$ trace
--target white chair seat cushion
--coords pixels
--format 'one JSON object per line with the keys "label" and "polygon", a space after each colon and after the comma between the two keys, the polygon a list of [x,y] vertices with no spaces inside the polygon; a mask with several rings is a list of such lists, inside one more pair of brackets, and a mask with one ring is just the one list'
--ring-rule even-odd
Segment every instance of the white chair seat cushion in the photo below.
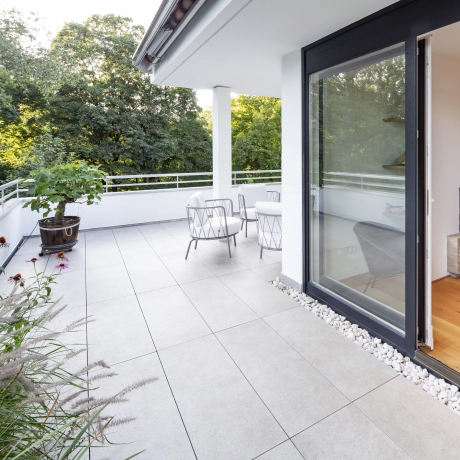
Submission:
{"label": "white chair seat cushion", "polygon": [[[225,221],[223,217],[221,218],[214,217],[209,219],[205,225],[201,226],[190,225],[191,236],[201,238],[214,238],[226,236],[225,225]],[[227,216],[226,221],[227,219],[228,234],[231,235],[235,234],[239,232],[241,227],[241,220],[237,218]]]}
{"label": "white chair seat cushion", "polygon": [[282,214],[282,203],[276,202],[266,202],[258,201],[255,205],[255,210],[259,213],[268,215],[281,216]]}
{"label": "white chair seat cushion", "polygon": [[246,213],[247,219],[252,220],[256,220],[255,209],[256,208],[246,208]]}

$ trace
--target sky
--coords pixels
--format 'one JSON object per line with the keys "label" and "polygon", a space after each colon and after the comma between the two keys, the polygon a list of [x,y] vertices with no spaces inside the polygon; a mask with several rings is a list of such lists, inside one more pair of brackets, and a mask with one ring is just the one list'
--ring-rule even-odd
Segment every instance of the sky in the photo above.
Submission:
{"label": "sky", "polygon": [[[0,10],[9,10],[14,8],[19,11],[25,13],[32,12],[37,13],[42,20],[40,24],[54,35],[66,22],[82,22],[89,16],[95,14],[113,14],[125,16],[132,18],[135,24],[143,25],[146,30],[154,17],[161,3],[161,0],[85,0],[79,0],[70,2],[66,2],[54,0],[0,0]],[[198,103],[204,108],[212,103],[212,92],[208,90],[197,90]]]}

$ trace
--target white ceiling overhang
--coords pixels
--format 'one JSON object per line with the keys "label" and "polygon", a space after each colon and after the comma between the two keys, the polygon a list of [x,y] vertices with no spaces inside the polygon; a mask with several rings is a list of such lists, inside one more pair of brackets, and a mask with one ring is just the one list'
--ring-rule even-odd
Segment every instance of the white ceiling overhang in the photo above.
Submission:
{"label": "white ceiling overhang", "polygon": [[217,86],[230,87],[235,93],[281,97],[281,57],[324,37],[395,2],[394,0],[207,0],[193,18],[175,39],[161,59],[153,68],[152,83],[200,89],[210,89]]}

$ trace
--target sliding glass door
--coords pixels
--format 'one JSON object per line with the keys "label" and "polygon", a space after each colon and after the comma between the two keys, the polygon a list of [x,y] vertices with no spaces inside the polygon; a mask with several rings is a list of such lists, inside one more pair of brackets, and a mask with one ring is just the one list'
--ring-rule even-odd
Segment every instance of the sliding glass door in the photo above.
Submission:
{"label": "sliding glass door", "polygon": [[406,309],[405,298],[405,191],[405,135],[406,74],[405,47],[403,43],[312,74],[309,78],[309,212],[309,282],[331,295],[346,302],[354,308],[403,335]]}

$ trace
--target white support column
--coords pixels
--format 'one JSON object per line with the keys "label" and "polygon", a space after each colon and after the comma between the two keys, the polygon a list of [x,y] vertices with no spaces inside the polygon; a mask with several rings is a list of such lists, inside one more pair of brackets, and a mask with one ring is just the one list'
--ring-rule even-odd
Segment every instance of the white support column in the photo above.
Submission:
{"label": "white support column", "polygon": [[302,86],[301,49],[282,57],[282,86],[281,90],[282,100],[282,186],[283,220],[282,278],[287,284],[301,289],[303,280],[302,211]]}
{"label": "white support column", "polygon": [[213,90],[213,194],[214,198],[232,198],[232,149],[231,126],[231,95],[230,88],[217,86]]}

